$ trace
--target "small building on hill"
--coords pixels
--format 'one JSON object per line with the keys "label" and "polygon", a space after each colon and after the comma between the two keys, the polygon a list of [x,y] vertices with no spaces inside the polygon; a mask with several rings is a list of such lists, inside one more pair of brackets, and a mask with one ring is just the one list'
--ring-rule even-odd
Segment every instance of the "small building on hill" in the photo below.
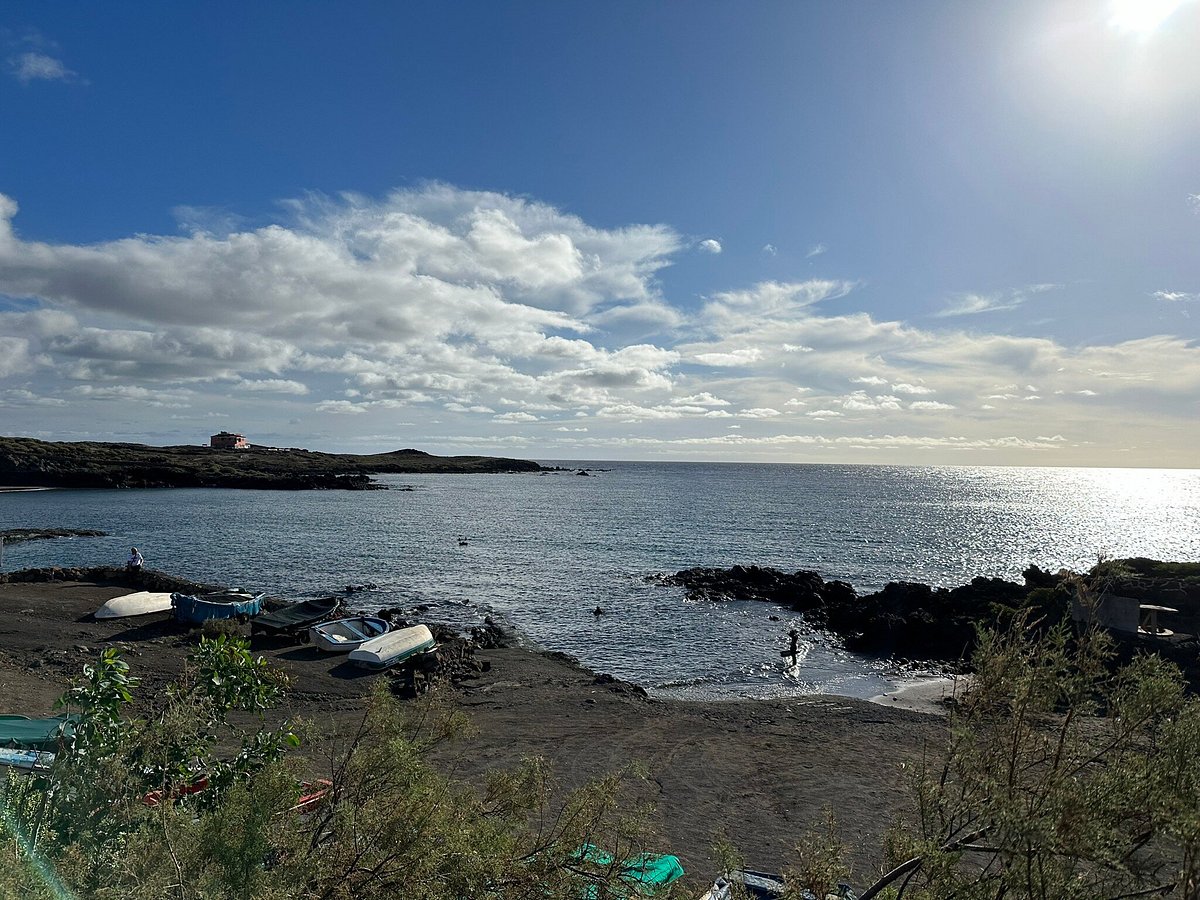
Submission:
{"label": "small building on hill", "polygon": [[218,449],[248,449],[250,446],[243,435],[224,431],[210,437],[210,447]]}

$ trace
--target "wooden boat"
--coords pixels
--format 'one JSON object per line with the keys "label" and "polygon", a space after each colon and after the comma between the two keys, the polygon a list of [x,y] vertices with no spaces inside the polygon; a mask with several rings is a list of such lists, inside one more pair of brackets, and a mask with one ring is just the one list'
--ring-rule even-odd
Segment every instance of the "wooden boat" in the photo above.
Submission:
{"label": "wooden boat", "polygon": [[352,651],[367,642],[389,632],[391,627],[388,622],[381,618],[369,616],[356,616],[324,622],[310,627],[309,636],[312,643],[325,652],[341,653]]}
{"label": "wooden boat", "polygon": [[105,602],[94,614],[94,619],[123,618],[157,613],[168,612],[172,609],[171,594],[142,591],[113,598]]}
{"label": "wooden boat", "polygon": [[273,612],[257,617],[253,623],[252,630],[277,634],[285,634],[303,631],[313,625],[335,614],[342,601],[336,597],[317,598],[291,604]]}
{"label": "wooden boat", "polygon": [[363,643],[349,654],[350,661],[364,667],[374,669],[385,669],[404,662],[434,647],[435,643],[430,629],[425,624],[392,631]]}
{"label": "wooden boat", "polygon": [[171,593],[171,601],[175,617],[179,621],[184,622],[201,623],[210,619],[239,618],[257,616],[261,611],[263,593],[253,595],[248,592],[239,590],[229,590],[196,595],[189,595],[178,593]]}

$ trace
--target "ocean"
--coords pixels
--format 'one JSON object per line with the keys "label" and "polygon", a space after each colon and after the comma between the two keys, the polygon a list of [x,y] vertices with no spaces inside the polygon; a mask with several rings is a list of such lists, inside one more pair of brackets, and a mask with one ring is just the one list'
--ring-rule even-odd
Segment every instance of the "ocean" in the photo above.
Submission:
{"label": "ocean", "polygon": [[[84,490],[0,493],[0,528],[51,527],[103,529],[111,536],[34,542],[5,547],[3,567],[120,565],[135,544],[151,567],[186,577],[297,598],[335,593],[352,584],[375,583],[376,589],[351,596],[358,609],[403,606],[416,619],[467,627],[490,615],[513,626],[529,645],[570,653],[587,666],[641,684],[654,695],[700,699],[771,697],[820,692],[866,697],[920,675],[921,671],[856,656],[783,609],[759,602],[710,603],[685,601],[681,590],[648,583],[645,576],[693,566],[758,565],[810,570],[852,583],[862,594],[897,579],[954,587],[978,575],[1018,579],[1026,566],[1088,568],[1102,555],[1200,561],[1200,470],[938,467],[544,461],[570,470],[548,475],[416,475],[381,477],[392,490],[369,492],[288,492],[208,489]],[[794,624],[802,631],[801,663],[785,671],[779,655]]]}

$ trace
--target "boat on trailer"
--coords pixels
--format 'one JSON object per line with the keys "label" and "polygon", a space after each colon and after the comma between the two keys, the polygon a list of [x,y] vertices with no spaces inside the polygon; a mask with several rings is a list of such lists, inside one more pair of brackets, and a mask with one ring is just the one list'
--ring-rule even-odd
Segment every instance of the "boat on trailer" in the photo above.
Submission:
{"label": "boat on trailer", "polygon": [[365,643],[390,632],[390,624],[384,619],[372,616],[355,616],[325,622],[309,627],[309,636],[312,643],[321,650],[334,653],[345,653],[356,649]]}
{"label": "boat on trailer", "polygon": [[349,653],[349,660],[362,667],[379,670],[403,663],[435,647],[434,638],[429,628],[423,624],[410,627],[392,631],[365,642]]}
{"label": "boat on trailer", "polygon": [[257,615],[261,612],[262,600],[265,593],[254,594],[241,590],[229,590],[195,595],[176,593],[170,594],[175,617],[178,621],[199,624],[211,619],[249,618]]}

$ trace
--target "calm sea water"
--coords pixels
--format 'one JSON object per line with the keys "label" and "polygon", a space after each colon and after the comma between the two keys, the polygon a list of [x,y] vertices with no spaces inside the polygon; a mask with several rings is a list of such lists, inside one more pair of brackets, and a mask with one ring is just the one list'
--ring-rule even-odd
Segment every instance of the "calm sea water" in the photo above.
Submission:
{"label": "calm sea water", "polygon": [[760,564],[848,580],[862,592],[900,578],[950,586],[983,575],[1013,578],[1032,562],[1049,569],[1090,566],[1099,554],[1200,561],[1200,470],[1165,470],[620,463],[571,464],[592,466],[593,475],[394,476],[381,479],[398,490],[371,492],[280,492],[229,490],[54,491],[0,494],[0,527],[95,527],[112,536],[31,543],[5,548],[4,567],[121,564],[132,544],[142,549],[150,566],[193,579],[242,586],[294,598],[335,592],[348,584],[375,582],[379,589],[354,598],[362,608],[428,605],[424,619],[466,626],[489,613],[509,622],[532,644],[573,654],[593,668],[635,681],[660,694],[693,697],[773,696],[820,691],[868,697],[887,688],[902,673],[846,652],[837,642],[803,627],[805,657],[795,670],[784,671],[778,654],[794,619],[769,603],[688,603],[679,591],[645,583],[645,575],[699,565]]}

